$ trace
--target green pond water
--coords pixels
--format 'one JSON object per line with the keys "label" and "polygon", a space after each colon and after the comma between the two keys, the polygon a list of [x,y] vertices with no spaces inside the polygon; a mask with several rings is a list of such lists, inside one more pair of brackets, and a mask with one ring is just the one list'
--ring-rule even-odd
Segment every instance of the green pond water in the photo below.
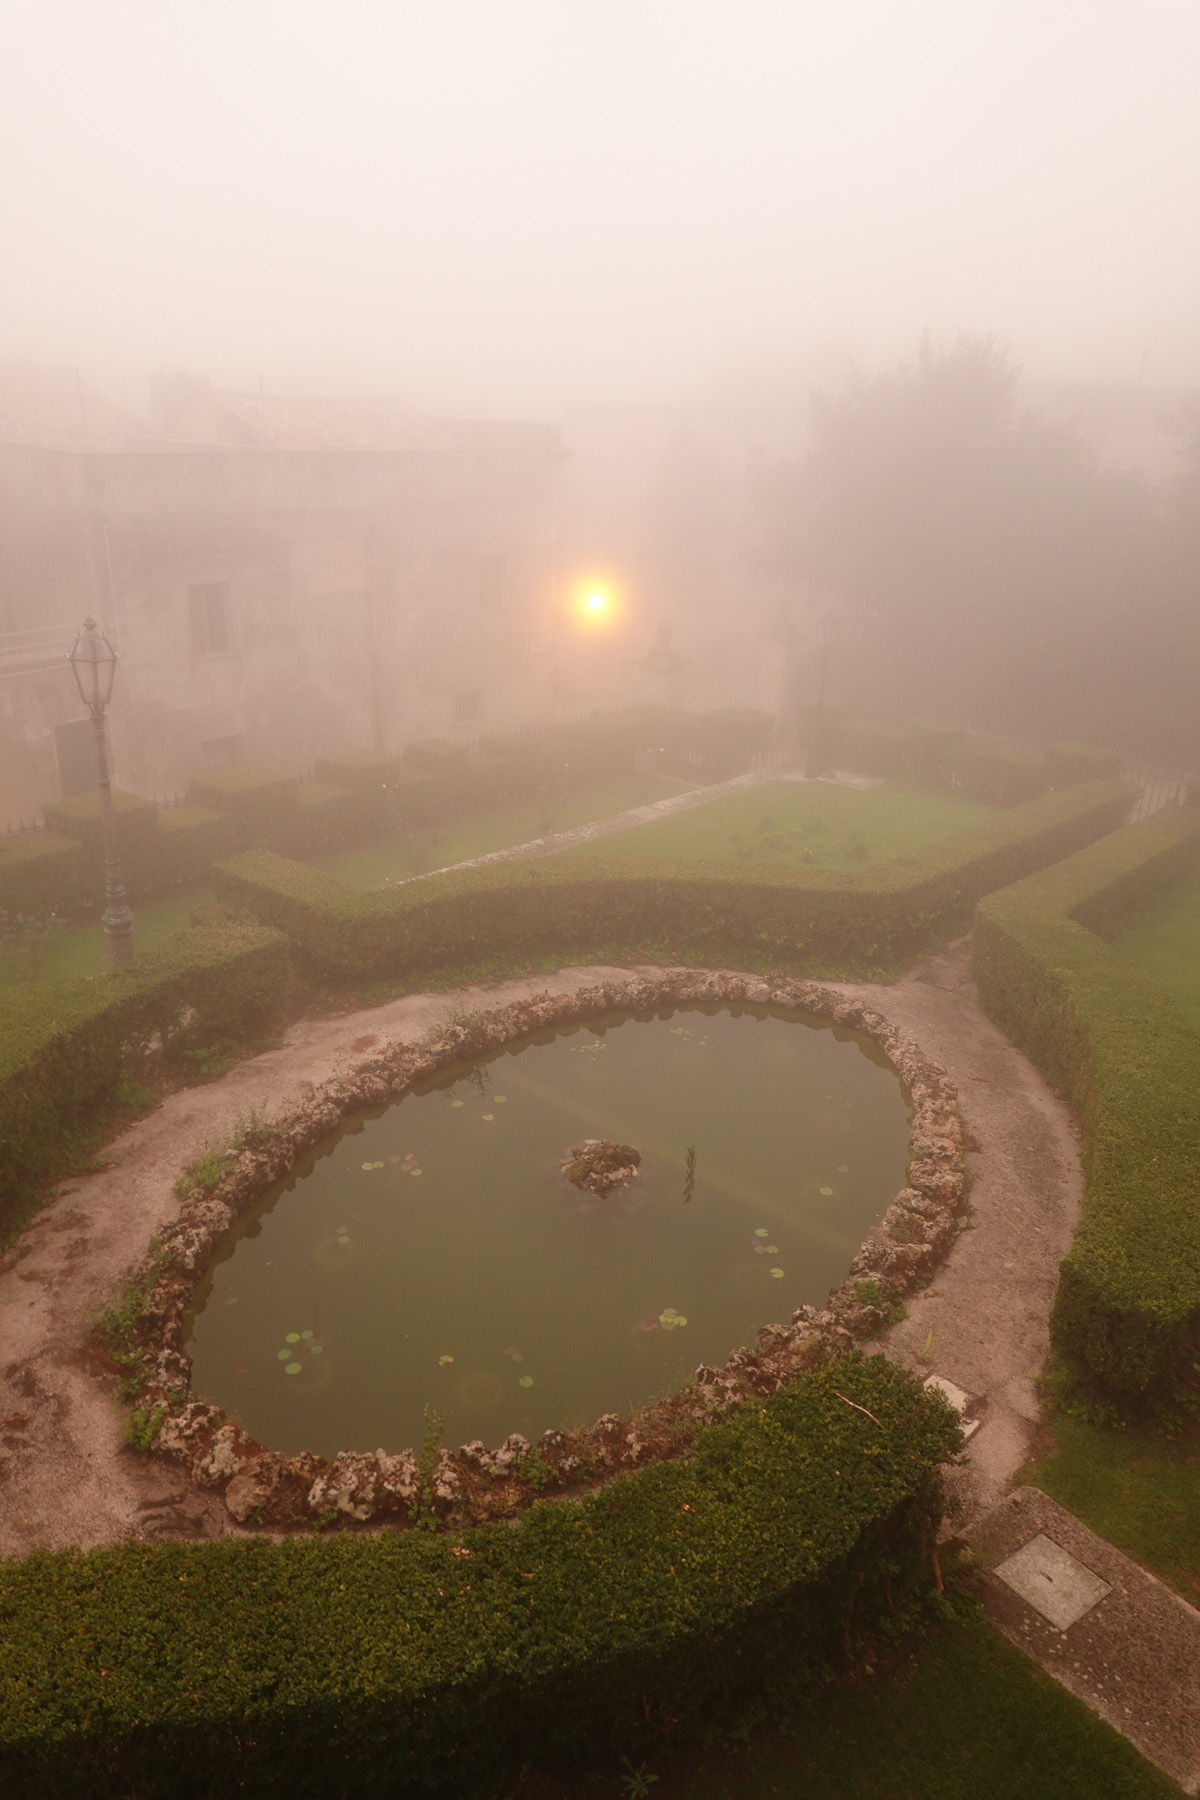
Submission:
{"label": "green pond water", "polygon": [[[397,1451],[420,1442],[426,1405],[446,1413],[445,1443],[577,1427],[610,1410],[624,1414],[689,1380],[698,1362],[718,1365],[764,1323],[785,1320],[802,1301],[821,1305],[905,1178],[909,1116],[900,1083],[871,1043],[798,1014],[739,1007],[621,1015],[520,1040],[482,1063],[451,1070],[384,1109],[361,1115],[308,1157],[239,1226],[198,1294],[190,1344],[195,1388],[273,1449]],[[637,1179],[605,1200],[576,1190],[559,1170],[569,1146],[591,1136],[634,1145],[644,1158]],[[691,1189],[685,1173],[688,1146],[696,1152]]]}

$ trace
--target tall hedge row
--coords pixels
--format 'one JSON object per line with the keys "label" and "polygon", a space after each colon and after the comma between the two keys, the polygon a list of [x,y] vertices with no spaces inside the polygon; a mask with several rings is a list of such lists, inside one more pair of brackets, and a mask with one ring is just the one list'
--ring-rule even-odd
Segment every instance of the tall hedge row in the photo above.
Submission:
{"label": "tall hedge row", "polygon": [[228,1045],[261,1033],[282,1009],[290,976],[286,939],[258,925],[228,922],[194,927],[112,974],[19,986],[0,995],[0,1239],[20,1221],[38,1182],[69,1166],[100,1111],[115,1096],[123,1076],[135,1075],[152,1047],[170,1059],[211,1045]]}
{"label": "tall hedge row", "polygon": [[1177,880],[1200,856],[1200,813],[1170,807],[981,902],[975,919],[974,966],[984,1004],[1000,1026],[1074,1102],[1083,1117],[1086,1196],[1080,1228],[1062,1270],[1050,1328],[1059,1353],[1076,1372],[1127,1402],[1152,1400],[1190,1371],[1200,1345],[1200,1036],[1151,977],[1096,933],[1114,917]]}
{"label": "tall hedge row", "polygon": [[885,863],[846,873],[749,872],[726,863],[677,865],[648,858],[636,873],[561,853],[549,858],[453,871],[382,890],[358,890],[305,866],[262,851],[248,852],[217,869],[218,893],[289,936],[303,965],[323,976],[417,981],[450,970],[641,954],[758,968],[786,966],[816,973],[887,967],[966,920],[979,896],[1071,852],[1118,824],[1128,809],[1130,790],[1109,780],[1053,793],[974,829]]}
{"label": "tall hedge row", "polygon": [[438,1792],[481,1797],[525,1761],[573,1768],[721,1723],[750,1692],[790,1698],[817,1685],[926,1589],[940,1502],[937,1468],[961,1443],[956,1418],[906,1373],[879,1358],[843,1360],[704,1430],[686,1459],[652,1465],[573,1502],[540,1502],[517,1521],[434,1536],[418,1531],[272,1542],[261,1538],[38,1555],[0,1567],[0,1788],[29,1800],[62,1795],[178,1800],[242,1792],[287,1798]]}

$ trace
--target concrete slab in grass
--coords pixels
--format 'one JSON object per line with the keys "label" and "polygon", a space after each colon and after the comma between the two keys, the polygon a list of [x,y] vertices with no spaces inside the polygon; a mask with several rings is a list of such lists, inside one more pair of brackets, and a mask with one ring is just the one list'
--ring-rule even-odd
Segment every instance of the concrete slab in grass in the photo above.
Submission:
{"label": "concrete slab in grass", "polygon": [[1200,1793],[1200,1613],[1039,1490],[1023,1486],[970,1527],[967,1539],[984,1563],[974,1579],[990,1621],[1181,1785],[1186,1794]]}
{"label": "concrete slab in grass", "polygon": [[1112,1590],[1110,1586],[1045,1535],[1040,1533],[995,1567],[994,1573],[1062,1632],[1067,1630]]}

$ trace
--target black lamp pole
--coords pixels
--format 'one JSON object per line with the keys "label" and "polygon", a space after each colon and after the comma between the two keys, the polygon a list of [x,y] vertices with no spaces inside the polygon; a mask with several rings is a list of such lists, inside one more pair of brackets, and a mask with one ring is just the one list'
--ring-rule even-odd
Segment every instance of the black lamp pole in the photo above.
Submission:
{"label": "black lamp pole", "polygon": [[110,967],[114,969],[133,956],[132,932],[133,916],[126,902],[118,854],[105,729],[105,717],[111,694],[118,656],[94,619],[87,618],[68,655],[81,697],[90,715],[95,735],[101,819],[105,866],[105,909],[101,919],[108,940]]}

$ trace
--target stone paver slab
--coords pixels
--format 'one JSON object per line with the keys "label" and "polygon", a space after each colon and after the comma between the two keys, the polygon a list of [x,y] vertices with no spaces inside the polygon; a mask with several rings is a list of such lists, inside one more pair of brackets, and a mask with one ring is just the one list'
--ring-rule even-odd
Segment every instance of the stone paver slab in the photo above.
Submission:
{"label": "stone paver slab", "polygon": [[[1189,1795],[1200,1791],[1200,1613],[1039,1490],[1023,1486],[969,1528],[968,1540],[985,1564],[974,1578],[989,1620],[1073,1693],[1129,1738],[1142,1754],[1176,1780]],[[1040,1602],[1023,1596],[1018,1586],[1001,1575],[1004,1565],[1041,1538],[1109,1590],[1065,1627],[1052,1623]]]}
{"label": "stone paver slab", "polygon": [[1062,1632],[1067,1630],[1111,1591],[1111,1587],[1051,1539],[1040,1533],[995,1567],[994,1573]]}

